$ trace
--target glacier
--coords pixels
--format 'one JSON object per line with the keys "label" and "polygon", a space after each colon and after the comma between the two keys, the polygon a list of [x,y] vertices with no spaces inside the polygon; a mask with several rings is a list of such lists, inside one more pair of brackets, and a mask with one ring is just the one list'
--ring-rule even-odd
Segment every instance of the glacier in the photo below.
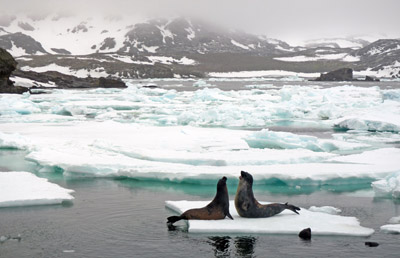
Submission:
{"label": "glacier", "polygon": [[39,205],[60,204],[65,201],[71,201],[75,198],[70,194],[75,191],[63,188],[53,183],[48,182],[48,180],[44,178],[40,178],[31,173],[27,172],[14,171],[12,172],[0,172],[0,207],[7,207],[24,206]]}
{"label": "glacier", "polygon": [[[372,235],[375,230],[361,226],[357,218],[353,217],[348,217],[328,214],[323,212],[312,211],[302,208],[298,215],[286,210],[279,214],[268,218],[242,218],[237,213],[234,205],[234,201],[230,201],[230,206],[229,210],[234,220],[227,218],[223,220],[188,220],[188,233],[217,233],[272,234],[292,234],[296,235],[305,228],[310,227],[314,235],[360,236],[365,237]],[[206,206],[209,202],[205,201],[165,201],[166,207],[180,214],[189,209],[197,208]],[[261,202],[267,204],[270,202]]]}

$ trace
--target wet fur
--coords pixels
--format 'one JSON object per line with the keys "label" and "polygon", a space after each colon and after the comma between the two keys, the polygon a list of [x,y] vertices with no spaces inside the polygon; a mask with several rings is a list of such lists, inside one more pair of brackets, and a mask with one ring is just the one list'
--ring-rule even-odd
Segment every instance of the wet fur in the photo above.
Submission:
{"label": "wet fur", "polygon": [[254,218],[261,218],[270,217],[280,213],[284,210],[288,209],[298,214],[299,208],[293,205],[287,203],[283,204],[279,203],[275,203],[266,205],[261,204],[255,199],[252,188],[253,182],[253,177],[249,173],[242,171],[238,186],[237,191],[235,198],[235,207],[238,213],[241,217]]}
{"label": "wet fur", "polygon": [[222,177],[218,182],[217,187],[217,192],[212,202],[211,202],[206,206],[202,208],[192,209],[186,211],[179,216],[172,216],[167,218],[167,223],[172,224],[180,220],[218,220],[223,219],[227,216],[233,220],[233,219],[229,212],[229,197],[227,188],[226,183],[226,177]]}

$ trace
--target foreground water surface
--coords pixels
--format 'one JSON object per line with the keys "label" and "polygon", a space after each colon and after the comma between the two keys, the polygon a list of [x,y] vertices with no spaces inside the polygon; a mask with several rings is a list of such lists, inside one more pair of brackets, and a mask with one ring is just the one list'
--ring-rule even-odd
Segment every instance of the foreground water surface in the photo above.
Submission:
{"label": "foreground water surface", "polygon": [[[21,234],[21,241],[9,240],[0,244],[0,257],[227,257],[231,256],[246,257],[335,257],[346,255],[353,257],[397,257],[400,235],[382,233],[379,228],[391,218],[400,215],[400,203],[389,195],[377,197],[371,186],[372,182],[400,170],[400,166],[396,157],[400,141],[397,118],[400,99],[399,82],[387,82],[353,85],[299,82],[226,81],[157,81],[137,82],[127,90],[104,89],[77,91],[51,91],[47,94],[17,97],[0,96],[0,171],[28,171],[66,188],[75,190],[75,200],[58,205],[0,208],[0,236]],[[287,202],[306,208],[313,206],[332,206],[342,209],[341,215],[357,217],[363,226],[374,229],[375,233],[370,237],[314,236],[311,241],[303,241],[295,235],[223,234],[188,234],[185,223],[178,223],[178,229],[170,231],[166,226],[166,218],[174,213],[165,208],[165,200],[211,200],[215,193],[216,177],[227,174],[230,199],[234,199],[240,168],[257,173],[255,191],[257,199],[262,201]],[[364,241],[377,241],[380,245],[375,248],[365,247]],[[140,86],[154,84],[164,89],[145,89]],[[344,120],[343,128],[335,126]],[[353,174],[346,178],[347,170]],[[319,164],[314,172],[314,164]]]}

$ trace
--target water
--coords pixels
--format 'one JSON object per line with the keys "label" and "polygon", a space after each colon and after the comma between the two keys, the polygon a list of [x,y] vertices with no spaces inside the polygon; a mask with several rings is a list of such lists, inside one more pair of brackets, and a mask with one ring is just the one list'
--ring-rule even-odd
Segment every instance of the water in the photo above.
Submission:
{"label": "water", "polygon": [[[165,225],[166,217],[174,213],[164,207],[164,200],[209,200],[213,195],[211,190],[198,185],[176,187],[176,185],[167,183],[162,186],[156,186],[131,179],[117,180],[108,179],[66,180],[61,178],[51,180],[63,186],[75,190],[75,201],[71,204],[33,207],[7,208],[0,209],[0,231],[2,235],[22,235],[22,241],[10,240],[0,245],[0,257],[180,257],[227,257],[231,256],[250,257],[302,257],[306,256],[319,257],[337,257],[341,255],[352,257],[397,257],[400,235],[390,235],[379,232],[379,226],[385,224],[389,218],[400,214],[400,205],[388,199],[376,199],[369,197],[359,197],[353,193],[335,193],[322,190],[309,194],[294,195],[274,194],[268,192],[268,187],[256,187],[256,195],[258,199],[293,203],[302,207],[331,205],[342,209],[342,215],[359,217],[363,226],[374,228],[376,232],[369,238],[324,236],[314,236],[310,242],[304,241],[293,235],[259,235],[255,234],[221,235],[188,234],[185,230],[185,223],[180,223],[177,230],[169,231]],[[375,241],[381,244],[376,248],[369,248],[363,245],[365,241]],[[234,198],[234,188],[230,186],[230,198]],[[204,194],[195,194],[195,190]]]}
{"label": "water", "polygon": [[[166,128],[181,125],[174,117],[179,117],[183,111],[193,111],[193,119],[197,119],[196,112],[219,108],[221,112],[232,109],[250,111],[237,118],[238,113],[233,113],[230,120],[219,117],[194,124],[199,127],[240,129],[252,132],[267,127],[271,130],[318,137],[320,139],[330,139],[338,133],[350,141],[371,144],[372,148],[399,148],[399,135],[395,132],[335,131],[331,126],[331,122],[324,124],[309,107],[324,110],[324,103],[311,101],[307,104],[292,98],[286,107],[273,98],[265,110],[276,109],[272,114],[276,119],[270,122],[260,109],[265,100],[261,98],[252,101],[258,93],[240,98],[233,93],[220,94],[223,98],[216,101],[204,101],[199,104],[190,102],[192,95],[194,81],[164,81],[155,80],[143,83],[154,83],[163,88],[179,90],[172,102],[168,101],[170,92],[150,91],[135,91],[125,94],[120,90],[78,91],[56,91],[51,94],[31,96],[31,100],[40,106],[40,113],[15,114],[11,112],[0,116],[0,132],[26,134],[33,142],[20,142],[13,147],[0,150],[0,171],[29,171],[67,188],[75,190],[73,202],[60,205],[10,208],[0,208],[0,235],[22,236],[22,241],[10,240],[0,244],[0,257],[215,257],[337,257],[345,255],[351,257],[398,257],[400,235],[385,234],[378,230],[392,217],[400,215],[400,202],[387,198],[375,198],[370,183],[375,179],[358,177],[347,179],[337,178],[313,184],[307,179],[289,183],[276,178],[260,181],[254,188],[256,198],[261,201],[287,202],[306,208],[313,206],[332,206],[342,209],[342,216],[356,216],[363,226],[375,229],[375,233],[370,238],[327,236],[313,236],[312,241],[303,241],[295,235],[221,234],[188,234],[185,222],[179,222],[176,230],[168,230],[165,219],[174,213],[165,207],[165,200],[210,200],[214,197],[216,179],[201,180],[197,178],[185,181],[150,178],[146,180],[131,179],[132,174],[107,178],[80,178],[78,174],[62,174],[69,164],[62,164],[67,158],[53,159],[44,155],[40,158],[24,159],[33,151],[58,151],[62,154],[77,152],[87,147],[95,157],[107,151],[103,145],[88,139],[104,137],[106,133],[91,131],[94,136],[79,133],[84,125],[95,120],[132,124],[136,123],[160,127],[163,132],[171,132]],[[279,89],[288,84],[327,88],[344,85],[340,83],[289,82],[241,81],[208,81],[224,91],[246,89],[246,85],[264,85],[262,91]],[[382,89],[399,89],[399,83],[389,82],[351,84],[367,88],[378,85]],[[353,106],[345,101],[338,100],[335,111],[352,113]],[[228,184],[230,199],[234,198],[237,182],[235,169],[235,178],[229,177]],[[165,152],[187,147],[177,141],[172,147],[163,142]],[[43,173],[46,159],[56,163],[50,173]],[[141,145],[153,154],[158,142]],[[130,155],[130,150],[111,136],[111,142],[123,146],[119,149]],[[359,103],[356,96],[352,99],[360,104],[355,109],[365,109],[362,91]],[[213,151],[220,152],[220,146],[207,145],[204,153]],[[370,248],[365,246],[364,241],[377,241],[380,247]],[[96,103],[97,98],[106,96],[108,107],[103,107],[104,102]],[[310,90],[303,97],[319,100]],[[21,105],[17,109],[37,110],[36,107]],[[297,106],[302,108],[300,119],[294,110]],[[251,114],[263,120],[262,126],[257,120],[251,120]],[[119,165],[121,156],[116,157],[111,164]],[[180,157],[173,157],[175,163],[170,167],[178,166]],[[115,158],[116,152],[111,151],[106,154]],[[90,168],[97,168],[99,163],[94,162]],[[282,107],[294,113],[281,112]],[[351,150],[354,154],[365,150]],[[69,123],[76,118],[80,123]],[[240,123],[234,122],[239,118],[244,120]],[[344,151],[336,155],[349,155]],[[134,102],[138,96],[144,99]],[[238,150],[226,148],[232,152]],[[343,109],[336,109],[345,104]],[[85,156],[85,163],[90,156]],[[58,110],[60,106],[67,109]],[[171,152],[178,156],[179,152]]]}

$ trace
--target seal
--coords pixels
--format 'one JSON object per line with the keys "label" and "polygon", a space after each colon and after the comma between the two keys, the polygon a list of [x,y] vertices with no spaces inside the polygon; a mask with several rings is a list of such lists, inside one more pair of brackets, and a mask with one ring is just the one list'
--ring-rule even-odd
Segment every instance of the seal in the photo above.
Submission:
{"label": "seal", "polygon": [[217,220],[224,219],[226,216],[233,220],[232,216],[229,212],[229,197],[227,188],[226,184],[227,178],[223,177],[217,182],[217,192],[213,200],[206,206],[202,208],[192,209],[186,211],[179,216],[171,216],[167,218],[167,224],[171,225],[177,221],[182,220]]}
{"label": "seal", "polygon": [[283,204],[279,203],[275,203],[266,205],[261,204],[255,199],[252,188],[253,184],[253,179],[252,175],[244,171],[241,171],[241,175],[239,178],[239,182],[235,199],[235,206],[238,213],[241,217],[252,218],[261,218],[270,217],[280,213],[284,210],[288,209],[298,214],[299,207],[294,206],[287,203]]}

